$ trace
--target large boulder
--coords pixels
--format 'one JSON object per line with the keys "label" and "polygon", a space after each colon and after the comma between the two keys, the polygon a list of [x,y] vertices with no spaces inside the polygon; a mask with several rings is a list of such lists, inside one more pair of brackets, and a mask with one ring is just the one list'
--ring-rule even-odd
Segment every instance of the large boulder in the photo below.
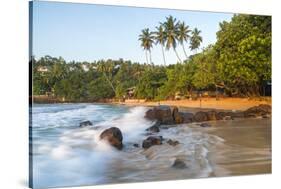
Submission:
{"label": "large boulder", "polygon": [[205,112],[207,113],[207,117],[208,121],[213,121],[218,119],[220,117],[217,116],[217,112],[213,110],[211,111]]}
{"label": "large boulder", "polygon": [[79,126],[79,127],[83,127],[92,126],[93,125],[91,121],[84,121],[80,123]]}
{"label": "large boulder", "polygon": [[159,105],[161,106],[154,107],[154,108],[147,111],[145,115],[145,118],[152,120],[157,120],[161,123],[159,124],[165,124],[167,125],[172,124],[174,123],[173,119],[172,112],[169,106]]}
{"label": "large boulder", "polygon": [[176,106],[173,110],[173,113],[172,113],[174,121],[176,124],[189,123],[193,122],[193,116],[195,116],[191,113],[185,112],[179,112],[177,107]]}
{"label": "large boulder", "polygon": [[161,136],[151,136],[149,137],[143,141],[142,146],[142,147],[146,149],[154,145],[161,145],[163,140],[163,137]]}
{"label": "large boulder", "polygon": [[194,121],[199,122],[209,121],[208,120],[208,114],[209,113],[200,111],[198,112],[194,115]]}
{"label": "large boulder", "polygon": [[262,116],[267,114],[271,114],[271,106],[266,104],[260,104],[262,105],[252,107],[248,109],[245,112],[244,110],[244,115],[245,117],[249,117]]}
{"label": "large boulder", "polygon": [[110,128],[105,130],[101,133],[100,138],[101,140],[105,140],[111,145],[120,150],[124,147],[123,146],[122,142],[123,138],[122,133],[120,129],[116,127],[112,127]]}

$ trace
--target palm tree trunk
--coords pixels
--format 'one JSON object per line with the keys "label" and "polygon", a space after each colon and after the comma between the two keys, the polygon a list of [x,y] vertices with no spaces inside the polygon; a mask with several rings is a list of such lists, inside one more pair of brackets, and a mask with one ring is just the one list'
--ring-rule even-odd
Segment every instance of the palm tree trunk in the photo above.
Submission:
{"label": "palm tree trunk", "polygon": [[146,51],[145,49],[146,60],[147,64],[149,64],[148,61],[147,49]]}
{"label": "palm tree trunk", "polygon": [[116,93],[115,89],[112,83],[104,72],[103,73],[103,74],[106,79],[110,85],[112,89],[114,92],[115,95]]}
{"label": "palm tree trunk", "polygon": [[182,46],[186,59],[188,59],[188,58],[187,54],[185,50],[184,44],[182,44]]}
{"label": "palm tree trunk", "polygon": [[163,58],[164,62],[164,66],[166,66],[166,61],[164,51],[163,45],[161,45]]}
{"label": "palm tree trunk", "polygon": [[152,59],[151,54],[151,50],[149,50],[150,63],[152,66]]}
{"label": "palm tree trunk", "polygon": [[174,51],[180,63],[182,63],[182,62],[175,48],[173,48]]}

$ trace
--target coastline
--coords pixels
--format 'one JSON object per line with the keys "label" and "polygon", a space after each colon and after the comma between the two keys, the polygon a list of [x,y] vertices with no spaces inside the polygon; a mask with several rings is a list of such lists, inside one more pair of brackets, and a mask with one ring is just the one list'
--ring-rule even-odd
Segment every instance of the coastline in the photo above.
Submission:
{"label": "coastline", "polygon": [[262,98],[252,98],[254,99],[246,98],[232,98],[228,97],[224,98],[221,98],[217,101],[216,98],[202,98],[200,102],[200,100],[190,100],[186,99],[182,100],[175,100],[153,101],[147,101],[140,99],[127,99],[122,102],[118,100],[114,99],[105,99],[98,101],[63,101],[59,99],[51,97],[38,97],[34,96],[32,99],[32,103],[41,104],[72,103],[86,103],[109,104],[117,105],[136,106],[143,106],[152,107],[160,105],[175,106],[179,107],[183,111],[186,109],[193,111],[197,111],[203,109],[207,110],[210,109],[230,111],[243,111],[251,107],[256,106],[261,104],[265,104],[272,105],[272,97]]}

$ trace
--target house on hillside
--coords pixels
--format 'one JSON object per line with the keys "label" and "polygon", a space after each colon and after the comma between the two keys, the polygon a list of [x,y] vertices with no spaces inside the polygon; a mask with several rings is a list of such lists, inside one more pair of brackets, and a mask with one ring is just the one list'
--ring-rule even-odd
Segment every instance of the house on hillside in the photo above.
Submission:
{"label": "house on hillside", "polygon": [[49,68],[45,66],[39,66],[37,69],[37,71],[42,73],[49,72]]}
{"label": "house on hillside", "polygon": [[83,63],[82,68],[85,72],[88,72],[89,70],[89,66],[85,64],[84,65]]}

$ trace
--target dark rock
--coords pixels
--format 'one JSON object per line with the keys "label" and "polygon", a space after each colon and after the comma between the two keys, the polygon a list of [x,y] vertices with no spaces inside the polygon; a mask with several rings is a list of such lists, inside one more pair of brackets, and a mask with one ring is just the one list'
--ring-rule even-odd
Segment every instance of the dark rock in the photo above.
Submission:
{"label": "dark rock", "polygon": [[170,138],[167,142],[169,145],[174,146],[178,145],[180,143],[176,140],[171,140]]}
{"label": "dark rock", "polygon": [[176,159],[173,164],[172,167],[180,169],[188,168],[187,167],[184,161],[179,159]]}
{"label": "dark rock", "polygon": [[120,150],[124,147],[123,146],[122,142],[123,138],[122,133],[119,128],[115,127],[111,127],[111,128],[105,130],[101,133],[100,138],[102,140],[107,140],[109,143],[110,144],[116,148]]}
{"label": "dark rock", "polygon": [[91,121],[84,121],[80,123],[79,127],[81,127],[92,126],[93,125]]}
{"label": "dark rock", "polygon": [[217,120],[233,120],[235,118],[244,118],[244,113],[242,112],[219,112],[215,115],[217,116]]}
{"label": "dark rock", "polygon": [[208,121],[208,114],[205,112],[200,111],[198,112],[194,115],[194,121],[199,122]]}
{"label": "dark rock", "polygon": [[179,112],[178,108],[176,107],[174,107],[172,115],[175,123],[178,124],[186,123],[190,123],[193,122],[193,116],[195,116],[191,113],[185,112]]}
{"label": "dark rock", "polygon": [[172,115],[175,119],[175,117],[179,112],[178,107],[174,107],[172,113]]}
{"label": "dark rock", "polygon": [[161,145],[162,143],[163,137],[161,136],[151,136],[149,137],[143,141],[142,146],[142,147],[146,149],[154,145]]}
{"label": "dark rock", "polygon": [[219,112],[216,114],[217,120],[223,120],[226,115],[226,112]]}
{"label": "dark rock", "polygon": [[178,112],[178,113],[174,115],[174,120],[176,124],[189,123],[193,122],[193,117],[195,116],[191,113],[185,112]]}
{"label": "dark rock", "polygon": [[145,115],[145,119],[146,118],[150,120],[156,120],[155,110],[153,109],[148,109],[150,110],[146,111]]}
{"label": "dark rock", "polygon": [[159,125],[160,127],[160,121],[156,121],[152,126],[146,129],[146,131],[155,132],[160,132]]}
{"label": "dark rock", "polygon": [[244,112],[244,116],[247,117],[254,117],[261,116],[267,114],[271,114],[271,107],[270,105],[262,104],[261,105],[252,107],[248,109],[245,111]]}
{"label": "dark rock", "polygon": [[152,120],[157,120],[161,123],[159,124],[168,124],[166,125],[172,124],[174,123],[173,119],[172,112],[169,106],[159,105],[161,106],[154,107],[154,108],[147,111],[145,115],[145,118]]}
{"label": "dark rock", "polygon": [[156,126],[154,125],[152,126],[147,129],[146,130],[146,131],[155,132],[160,132],[159,126]]}
{"label": "dark rock", "polygon": [[262,115],[262,118],[270,118],[271,117],[270,114],[266,114]]}
{"label": "dark rock", "polygon": [[201,122],[200,127],[210,127],[212,126],[208,123],[202,123]]}
{"label": "dark rock", "polygon": [[232,120],[234,118],[244,118],[244,112],[231,112],[231,116]]}
{"label": "dark rock", "polygon": [[207,120],[210,121],[217,120],[217,112],[215,111],[210,111],[206,112],[207,114]]}
{"label": "dark rock", "polygon": [[139,146],[139,144],[135,144],[137,143],[133,144],[134,147],[138,148]]}

